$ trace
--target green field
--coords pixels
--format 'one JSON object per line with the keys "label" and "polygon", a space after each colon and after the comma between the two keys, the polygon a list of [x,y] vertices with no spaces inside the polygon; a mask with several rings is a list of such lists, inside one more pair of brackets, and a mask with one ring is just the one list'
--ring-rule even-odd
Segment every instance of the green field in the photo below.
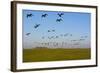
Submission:
{"label": "green field", "polygon": [[77,60],[86,59],[90,59],[91,57],[91,55],[90,48],[86,48],[82,49],[78,48],[80,49],[64,49],[60,48],[56,49],[40,48],[35,48],[33,49],[23,49],[23,62],[33,62],[48,61],[54,61],[69,60]]}

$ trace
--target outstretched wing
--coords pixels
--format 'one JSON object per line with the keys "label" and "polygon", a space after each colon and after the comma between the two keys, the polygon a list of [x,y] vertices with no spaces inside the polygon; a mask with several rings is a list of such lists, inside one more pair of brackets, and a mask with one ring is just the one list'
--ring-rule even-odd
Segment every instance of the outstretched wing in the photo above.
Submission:
{"label": "outstretched wing", "polygon": [[40,24],[37,24],[33,27],[36,28],[40,26]]}
{"label": "outstretched wing", "polygon": [[26,17],[29,18],[27,17],[32,17],[34,15],[31,13],[29,14],[27,14]]}
{"label": "outstretched wing", "polygon": [[42,14],[43,15],[40,17],[45,17],[49,15],[47,14]]}
{"label": "outstretched wing", "polygon": [[31,34],[32,33],[26,33],[27,36]]}
{"label": "outstretched wing", "polygon": [[65,14],[63,13],[58,13],[59,17],[63,17],[61,16]]}

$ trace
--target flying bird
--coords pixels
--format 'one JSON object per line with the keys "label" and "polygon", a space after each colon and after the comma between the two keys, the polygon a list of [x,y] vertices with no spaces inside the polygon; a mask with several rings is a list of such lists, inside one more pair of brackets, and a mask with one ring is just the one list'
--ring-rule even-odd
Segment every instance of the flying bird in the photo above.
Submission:
{"label": "flying bird", "polygon": [[55,30],[48,30],[48,32],[55,32]]}
{"label": "flying bird", "polygon": [[59,17],[63,17],[61,16],[65,14],[63,13],[58,13]]}
{"label": "flying bird", "polygon": [[53,46],[55,46],[55,47],[59,45],[56,41],[55,43],[54,41]]}
{"label": "flying bird", "polygon": [[78,39],[81,41],[86,40],[84,39]]}
{"label": "flying bird", "polygon": [[27,36],[31,34],[32,33],[26,33]]}
{"label": "flying bird", "polygon": [[89,36],[84,36],[84,38],[87,38]]}
{"label": "flying bird", "polygon": [[89,36],[81,36],[81,38],[87,38]]}
{"label": "flying bird", "polygon": [[27,18],[30,17],[34,16],[32,15],[34,14],[30,13],[28,15],[27,13]]}
{"label": "flying bird", "polygon": [[54,38],[54,36],[51,36],[51,38]]}
{"label": "flying bird", "polygon": [[47,14],[42,14],[43,15],[40,17],[45,17],[49,15]]}
{"label": "flying bird", "polygon": [[58,38],[58,36],[55,37]]}
{"label": "flying bird", "polygon": [[60,17],[60,19],[56,19],[56,22],[64,21],[61,19]]}
{"label": "flying bird", "polygon": [[54,32],[55,32],[55,30],[51,30]]}
{"label": "flying bird", "polygon": [[67,33],[65,34],[64,35],[64,36],[68,36],[68,33]]}
{"label": "flying bird", "polygon": [[40,26],[40,24],[37,24],[33,27],[36,28]]}
{"label": "flying bird", "polygon": [[72,34],[69,35],[72,36]]}
{"label": "flying bird", "polygon": [[50,30],[47,31],[50,32]]}
{"label": "flying bird", "polygon": [[49,36],[48,39],[51,39]]}

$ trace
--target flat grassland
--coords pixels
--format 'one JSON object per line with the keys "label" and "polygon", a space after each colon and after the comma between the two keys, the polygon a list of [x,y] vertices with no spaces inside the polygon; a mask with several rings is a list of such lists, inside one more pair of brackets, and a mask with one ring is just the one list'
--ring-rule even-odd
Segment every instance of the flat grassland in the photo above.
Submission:
{"label": "flat grassland", "polygon": [[32,49],[23,49],[23,62],[35,62],[50,61],[59,61],[64,60],[62,61],[67,60],[75,60],[90,59],[91,57],[91,53],[90,48],[86,48],[80,49],[81,48],[75,49],[76,48],[72,49],[74,48],[68,49],[59,48],[57,49],[43,48],[34,48]]}

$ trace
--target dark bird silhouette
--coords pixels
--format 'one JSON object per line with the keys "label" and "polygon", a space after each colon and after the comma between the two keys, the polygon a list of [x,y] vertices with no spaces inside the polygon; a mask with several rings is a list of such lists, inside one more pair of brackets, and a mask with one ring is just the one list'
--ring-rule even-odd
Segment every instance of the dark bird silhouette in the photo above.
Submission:
{"label": "dark bird silhouette", "polygon": [[46,45],[47,45],[47,43],[43,43]]}
{"label": "dark bird silhouette", "polygon": [[51,36],[51,38],[54,38],[54,36]]}
{"label": "dark bird silhouette", "polygon": [[58,45],[58,43],[57,42],[53,42],[53,46],[57,47]]}
{"label": "dark bird silhouette", "polygon": [[51,39],[49,36],[48,39]]}
{"label": "dark bird silhouette", "polygon": [[42,14],[43,15],[40,17],[45,17],[49,15],[47,14]]}
{"label": "dark bird silhouette", "polygon": [[69,35],[72,36],[72,34]]}
{"label": "dark bird silhouette", "polygon": [[27,18],[30,17],[32,17],[34,15],[30,13],[28,15],[27,13]]}
{"label": "dark bird silhouette", "polygon": [[50,30],[47,31],[50,32]]}
{"label": "dark bird silhouette", "polygon": [[81,41],[86,40],[84,39],[78,39]]}
{"label": "dark bird silhouette", "polygon": [[58,36],[55,37],[58,38]]}
{"label": "dark bird silhouette", "polygon": [[63,17],[61,16],[65,14],[63,13],[58,13],[59,17]]}
{"label": "dark bird silhouette", "polygon": [[56,22],[64,21],[61,19],[60,17],[60,19],[56,19]]}
{"label": "dark bird silhouette", "polygon": [[64,36],[68,36],[68,33],[67,33],[65,34],[64,35]]}
{"label": "dark bird silhouette", "polygon": [[87,38],[89,36],[84,36],[84,38]]}
{"label": "dark bird silhouette", "polygon": [[51,30],[54,32],[55,32],[55,30]]}
{"label": "dark bird silhouette", "polygon": [[55,32],[55,30],[48,30],[48,32]]}
{"label": "dark bird silhouette", "polygon": [[33,27],[36,28],[40,26],[40,24],[37,24]]}
{"label": "dark bird silhouette", "polygon": [[26,33],[27,36],[31,34],[32,33]]}
{"label": "dark bird silhouette", "polygon": [[81,36],[81,38],[87,38],[89,36]]}

